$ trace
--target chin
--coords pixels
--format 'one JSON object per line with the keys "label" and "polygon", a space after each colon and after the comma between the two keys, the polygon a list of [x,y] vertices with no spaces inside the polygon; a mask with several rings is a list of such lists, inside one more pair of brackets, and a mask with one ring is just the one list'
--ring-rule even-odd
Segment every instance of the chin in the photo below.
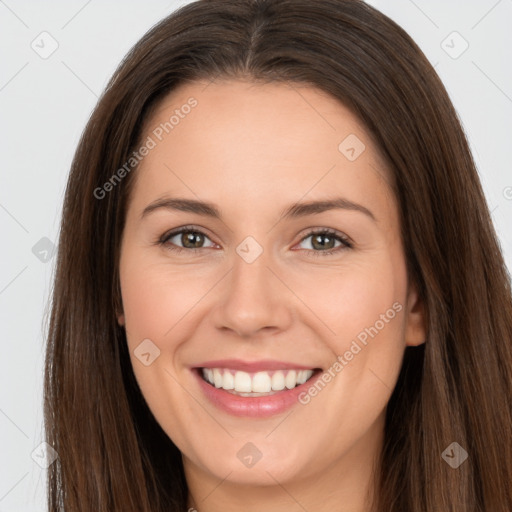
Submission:
{"label": "chin", "polygon": [[275,485],[276,481],[281,484],[297,478],[306,476],[308,464],[292,456],[293,448],[285,455],[269,443],[265,446],[259,442],[260,449],[256,448],[256,443],[235,441],[236,449],[232,450],[223,450],[222,454],[212,453],[206,458],[202,456],[200,462],[203,470],[220,480],[224,480],[241,485],[262,486]]}

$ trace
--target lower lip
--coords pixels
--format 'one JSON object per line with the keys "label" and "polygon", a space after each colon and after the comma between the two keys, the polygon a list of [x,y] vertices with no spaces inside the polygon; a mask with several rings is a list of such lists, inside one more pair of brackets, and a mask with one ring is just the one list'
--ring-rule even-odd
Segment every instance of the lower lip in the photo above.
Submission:
{"label": "lower lip", "polygon": [[255,397],[245,397],[233,394],[221,388],[217,388],[205,381],[200,374],[201,369],[195,369],[194,372],[199,382],[201,390],[212,403],[223,411],[235,416],[246,417],[264,418],[273,416],[284,412],[290,408],[295,404],[298,404],[298,396],[304,391],[311,386],[316,379],[323,373],[319,371],[303,384],[299,385],[292,389],[280,391],[272,395]]}

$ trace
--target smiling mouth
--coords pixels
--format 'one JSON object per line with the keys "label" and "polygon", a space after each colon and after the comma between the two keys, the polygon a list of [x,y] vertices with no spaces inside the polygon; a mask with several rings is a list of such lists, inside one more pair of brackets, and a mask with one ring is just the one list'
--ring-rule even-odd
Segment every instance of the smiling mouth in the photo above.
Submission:
{"label": "smiling mouth", "polygon": [[203,380],[212,386],[232,394],[244,397],[253,397],[270,396],[285,391],[293,389],[307,382],[315,375],[322,370],[318,368],[310,369],[293,369],[270,371],[260,371],[252,373],[228,368],[198,368],[198,373]]}

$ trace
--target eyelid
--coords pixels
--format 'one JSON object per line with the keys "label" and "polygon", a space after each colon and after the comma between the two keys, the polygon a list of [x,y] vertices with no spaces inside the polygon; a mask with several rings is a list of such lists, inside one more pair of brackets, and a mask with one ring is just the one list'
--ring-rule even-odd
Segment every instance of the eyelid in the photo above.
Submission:
{"label": "eyelid", "polygon": [[324,234],[331,235],[339,239],[348,245],[353,246],[353,241],[348,236],[343,233],[332,228],[307,228],[306,233],[302,237],[299,242],[299,243],[312,236],[316,234]]}
{"label": "eyelid", "polygon": [[309,228],[305,235],[299,240],[299,244],[308,238],[317,234],[322,234],[332,236],[340,241],[340,245],[331,249],[317,251],[310,249],[297,249],[299,250],[307,252],[308,256],[317,257],[326,257],[339,254],[349,249],[353,249],[354,245],[353,241],[348,236],[343,233],[331,228]]}
{"label": "eyelid", "polygon": [[[198,233],[204,236],[209,239],[212,243],[216,243],[211,238],[204,228],[192,225],[186,225],[168,231],[159,237],[157,241],[159,243],[164,244],[171,238],[184,232],[191,232]],[[205,248],[189,248],[177,247],[175,248],[190,251],[199,250]]]}

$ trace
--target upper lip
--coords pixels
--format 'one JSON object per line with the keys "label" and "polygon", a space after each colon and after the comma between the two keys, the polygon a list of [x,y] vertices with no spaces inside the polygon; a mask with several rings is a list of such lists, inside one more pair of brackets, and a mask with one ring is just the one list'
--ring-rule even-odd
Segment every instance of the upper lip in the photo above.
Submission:
{"label": "upper lip", "polygon": [[306,370],[318,368],[314,366],[275,360],[246,361],[238,359],[223,359],[221,360],[206,361],[193,366],[197,368],[227,368],[235,370],[244,371],[249,373],[268,370],[289,370],[293,369]]}

